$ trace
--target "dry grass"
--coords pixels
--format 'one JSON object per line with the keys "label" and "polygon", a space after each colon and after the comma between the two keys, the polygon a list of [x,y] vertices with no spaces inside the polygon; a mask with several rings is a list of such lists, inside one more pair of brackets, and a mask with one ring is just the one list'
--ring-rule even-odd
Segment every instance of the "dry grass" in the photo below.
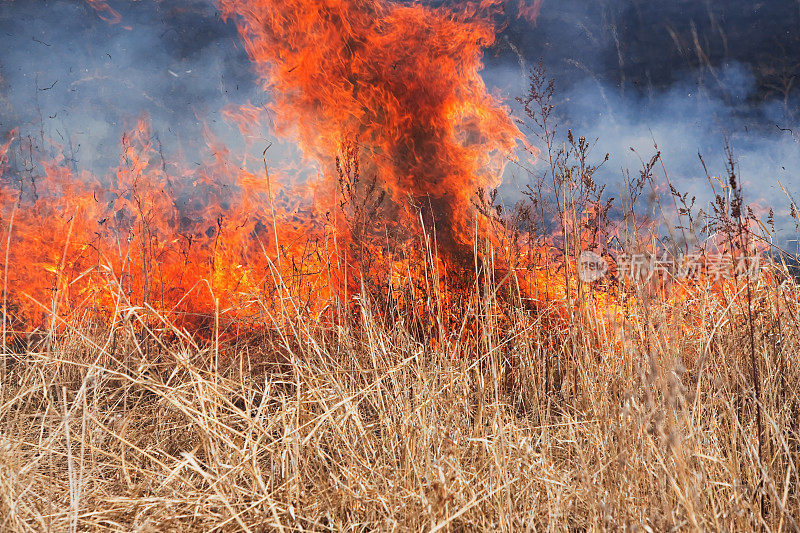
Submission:
{"label": "dry grass", "polygon": [[196,342],[146,309],[120,307],[111,327],[63,324],[23,346],[8,347],[0,407],[0,527],[1,531],[122,530],[149,531],[446,530],[750,530],[793,531],[800,522],[799,334],[800,294],[795,284],[770,284],[752,281],[755,351],[762,381],[763,450],[760,457],[747,330],[748,311],[741,294],[696,291],[679,306],[641,297],[617,324],[604,319],[619,342],[603,343],[593,333],[598,316],[577,316],[554,337],[552,324],[541,323],[545,314],[492,300],[499,291],[475,288],[468,313],[475,321],[437,346],[400,320],[386,323],[364,303],[346,320],[326,324],[295,315],[269,333],[247,341]]}

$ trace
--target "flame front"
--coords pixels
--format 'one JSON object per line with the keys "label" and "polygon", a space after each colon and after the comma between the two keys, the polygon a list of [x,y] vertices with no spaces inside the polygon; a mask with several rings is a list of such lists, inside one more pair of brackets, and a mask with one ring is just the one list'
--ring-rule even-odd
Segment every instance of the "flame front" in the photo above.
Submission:
{"label": "flame front", "polygon": [[[113,316],[119,305],[149,305],[164,313],[207,315],[218,305],[231,309],[271,300],[258,297],[282,285],[308,307],[324,307],[328,295],[355,286],[365,263],[339,257],[341,250],[358,248],[360,256],[389,268],[382,275],[386,282],[429,267],[438,252],[449,265],[470,256],[477,218],[471,202],[477,189],[498,185],[507,156],[522,136],[498,98],[489,94],[481,77],[482,51],[494,41],[492,17],[500,13],[501,4],[495,0],[462,6],[459,10],[382,0],[218,0],[225,16],[235,21],[254,67],[271,97],[276,134],[299,146],[306,161],[315,163],[321,172],[308,195],[264,175],[246,170],[236,163],[252,158],[230,154],[222,142],[206,132],[203,166],[165,160],[145,116],[122,137],[120,164],[102,176],[79,169],[55,143],[35,147],[32,138],[14,133],[2,149],[0,203],[4,229],[4,323],[16,327],[54,324],[57,317]],[[422,226],[436,237],[437,252],[414,250],[429,266],[401,264],[382,246],[367,248],[370,236],[382,235],[401,240],[404,229]],[[251,130],[260,111],[249,105],[221,110],[227,119],[238,121],[242,131]],[[89,4],[115,24],[120,17],[105,2],[90,0]]]}

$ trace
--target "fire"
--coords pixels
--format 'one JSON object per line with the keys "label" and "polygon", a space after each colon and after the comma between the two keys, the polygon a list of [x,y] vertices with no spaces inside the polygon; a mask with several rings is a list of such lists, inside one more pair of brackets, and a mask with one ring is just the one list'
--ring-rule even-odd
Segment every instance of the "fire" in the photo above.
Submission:
{"label": "fire", "polygon": [[[256,179],[244,170],[231,171],[221,146],[199,171],[190,172],[168,166],[161,160],[147,121],[141,118],[135,128],[122,137],[120,163],[104,177],[73,170],[63,156],[38,162],[42,172],[25,180],[18,176],[5,176],[1,197],[6,231],[4,246],[8,259],[6,266],[7,317],[13,325],[42,325],[48,315],[81,318],[92,316],[111,317],[120,304],[147,305],[167,313],[210,312],[221,297],[223,305],[232,305],[259,282],[244,265],[250,258],[260,256],[259,237],[264,233],[262,220],[266,202]],[[11,139],[4,147],[7,154],[12,143],[24,141]]]}
{"label": "fire", "polygon": [[429,229],[435,229],[441,249],[454,254],[471,247],[473,218],[470,200],[477,188],[498,185],[505,156],[512,151],[521,135],[498,99],[489,94],[480,75],[482,50],[493,42],[495,30],[488,17],[499,7],[489,1],[457,11],[384,0],[220,0],[224,16],[234,19],[266,90],[273,95],[277,134],[295,137],[306,156],[322,163],[327,178],[319,187],[330,195],[335,189],[335,174],[332,170],[333,157],[348,143],[356,143],[367,165],[361,172],[378,180],[378,187],[387,193],[386,219],[413,225],[415,215],[408,210],[409,202],[425,207]]}
{"label": "fire", "polygon": [[[248,156],[232,154],[208,131],[205,139],[207,158],[200,167],[165,161],[145,116],[122,137],[119,165],[100,176],[79,169],[55,146],[34,146],[32,140],[13,135],[2,147],[0,202],[5,244],[4,322],[18,328],[56,323],[56,316],[69,319],[112,318],[121,304],[152,307],[171,319],[207,316],[218,308],[238,316],[267,313],[288,293],[306,310],[325,308],[329,297],[357,290],[365,275],[382,278],[391,291],[409,277],[438,285],[442,266],[454,268],[471,253],[477,218],[471,203],[476,189],[498,185],[505,160],[522,136],[498,98],[490,94],[480,76],[482,50],[493,42],[495,29],[491,21],[500,4],[488,1],[456,10],[381,0],[306,1],[220,0],[224,15],[234,20],[265,89],[273,97],[274,133],[297,143],[307,161],[315,161],[321,173],[305,193],[272,175],[265,159],[264,174],[245,169]],[[248,105],[221,110],[245,134],[264,118],[261,109]],[[12,151],[29,154],[27,177],[7,163]],[[115,24],[121,17],[103,1],[89,1],[100,16]],[[419,241],[405,232],[409,228],[423,228],[431,236]],[[377,243],[381,235],[398,243],[399,250]],[[441,288],[427,285],[432,294]]]}
{"label": "fire", "polygon": [[[457,10],[389,0],[218,0],[224,16],[234,21],[265,89],[272,97],[273,133],[299,145],[306,163],[314,163],[320,174],[304,189],[271,167],[266,153],[262,168],[252,169],[252,155],[234,154],[206,128],[201,165],[166,160],[145,116],[122,136],[119,163],[101,176],[77,168],[58,146],[34,146],[33,139],[14,133],[0,145],[0,213],[3,268],[3,331],[59,326],[60,321],[120,320],[119,308],[156,309],[160,318],[192,326],[201,334],[220,312],[241,328],[311,315],[316,320],[347,307],[366,285],[378,286],[387,312],[402,308],[431,342],[445,344],[447,331],[467,331],[477,309],[500,322],[513,319],[502,300],[527,301],[557,333],[573,316],[591,308],[592,316],[627,316],[626,282],[608,283],[598,290],[579,280],[578,264],[552,238],[515,245],[496,227],[490,207],[474,208],[486,191],[499,184],[506,159],[523,139],[507,109],[488,91],[480,75],[483,50],[493,42],[499,1],[487,0]],[[265,109],[248,104],[223,108],[222,115],[248,137],[264,125]],[[710,294],[703,279],[686,287],[669,285],[662,299],[680,301]],[[119,16],[104,1],[89,1],[99,14],[119,23]],[[577,250],[589,248],[580,227],[567,227]],[[471,279],[447,279],[447,270],[473,273]],[[535,16],[542,2],[536,2],[527,10],[519,9],[520,16]],[[734,279],[718,293],[742,283]]]}

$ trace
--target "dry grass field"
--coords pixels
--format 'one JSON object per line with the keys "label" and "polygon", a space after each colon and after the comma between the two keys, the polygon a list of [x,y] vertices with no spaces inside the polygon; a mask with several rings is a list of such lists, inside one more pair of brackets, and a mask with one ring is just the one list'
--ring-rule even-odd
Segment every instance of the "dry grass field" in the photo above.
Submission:
{"label": "dry grass field", "polygon": [[[273,327],[257,336],[221,338],[219,315],[208,340],[201,342],[144,307],[119,304],[108,324],[61,323],[5,347],[0,406],[0,528],[4,531],[274,531],[644,530],[793,531],[800,527],[800,358],[800,288],[793,282],[780,283],[778,272],[750,282],[749,305],[744,284],[715,290],[697,285],[678,302],[661,301],[645,290],[613,320],[596,315],[598,307],[580,305],[563,319],[553,320],[547,312],[498,299],[500,281],[486,275],[469,291],[462,326],[436,338],[402,317],[388,319],[373,309],[367,295],[338,321],[319,321],[294,313],[287,295],[284,315],[269,314]],[[600,336],[597,327],[614,328]]]}

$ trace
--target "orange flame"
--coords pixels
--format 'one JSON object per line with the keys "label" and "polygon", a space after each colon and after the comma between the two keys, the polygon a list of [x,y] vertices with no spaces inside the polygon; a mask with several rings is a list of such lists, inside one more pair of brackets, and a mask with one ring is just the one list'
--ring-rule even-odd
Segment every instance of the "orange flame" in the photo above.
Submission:
{"label": "orange flame", "polygon": [[[299,189],[290,190],[266,176],[243,169],[220,141],[206,131],[209,156],[200,167],[166,164],[144,117],[122,139],[120,163],[104,177],[78,170],[63,156],[46,156],[42,146],[38,163],[32,160],[28,177],[5,175],[0,188],[0,217],[7,232],[2,252],[8,257],[4,318],[16,325],[41,325],[48,316],[110,317],[120,305],[149,305],[169,315],[212,312],[216,307],[266,311],[282,299],[256,297],[277,289],[276,277],[292,276],[286,289],[307,308],[324,306],[330,291],[349,291],[358,275],[336,256],[344,246],[384,266],[387,283],[424,269],[423,277],[439,268],[430,242],[409,253],[421,259],[420,265],[399,264],[393,253],[381,247],[363,248],[370,232],[363,199],[343,198],[368,191],[383,199],[379,224],[399,230],[422,223],[436,232],[436,249],[453,261],[470,253],[475,223],[472,197],[477,189],[498,185],[507,156],[522,136],[497,97],[490,95],[480,75],[482,50],[493,43],[495,29],[490,19],[501,10],[499,0],[484,0],[456,11],[383,0],[219,0],[225,16],[235,20],[258,73],[272,97],[276,133],[296,141],[307,159],[318,161],[323,176],[312,185],[313,206],[301,205]],[[265,111],[250,105],[222,109],[223,117],[239,124],[242,135],[251,134]],[[111,23],[120,16],[102,0],[89,1]],[[35,151],[16,139],[18,153]],[[14,142],[2,145],[3,162]]]}
{"label": "orange flame", "polygon": [[477,188],[498,185],[503,167],[503,156],[512,151],[521,135],[498,99],[489,94],[479,74],[483,48],[493,43],[494,29],[488,17],[500,7],[490,0],[457,11],[383,0],[219,0],[225,16],[235,20],[264,86],[274,97],[277,134],[295,136],[306,156],[322,162],[330,178],[323,188],[332,189],[331,159],[349,141],[356,141],[369,160],[368,173],[375,176],[389,197],[393,220],[410,222],[402,207],[408,199],[427,207],[442,248],[453,253],[470,242],[472,221],[471,198]]}

